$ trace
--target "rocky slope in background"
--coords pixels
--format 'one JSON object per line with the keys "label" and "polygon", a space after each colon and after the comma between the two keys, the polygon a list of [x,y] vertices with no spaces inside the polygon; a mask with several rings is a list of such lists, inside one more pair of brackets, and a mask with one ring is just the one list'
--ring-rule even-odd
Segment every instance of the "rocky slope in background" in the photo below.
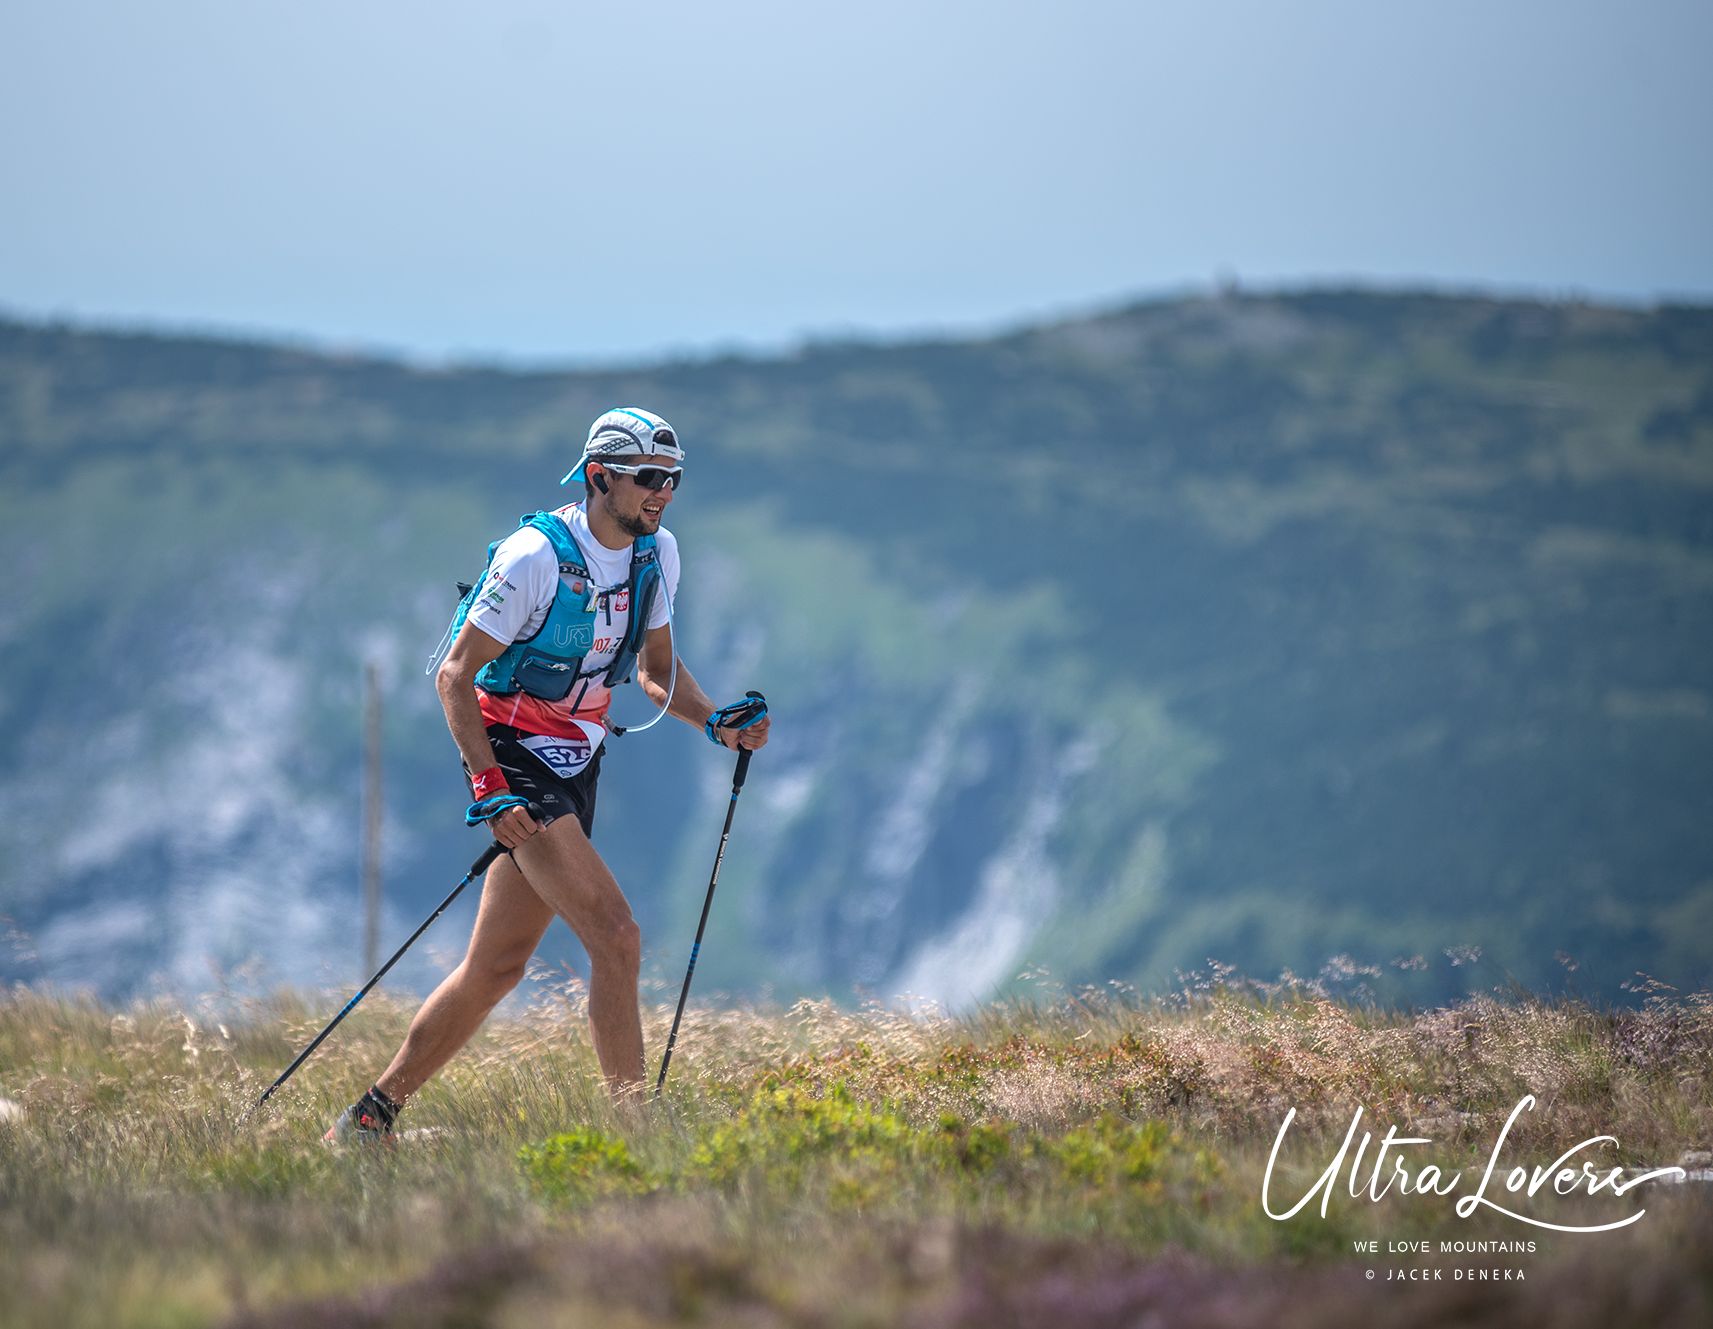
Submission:
{"label": "rocky slope in background", "polygon": [[[691,473],[668,521],[685,545],[684,654],[714,694],[761,686],[777,707],[777,735],[745,793],[698,982],[735,992],[916,994],[959,1003],[1037,964],[1065,982],[1122,979],[1155,988],[1213,956],[1258,976],[1312,971],[1422,1000],[1505,981],[1578,987],[1616,1000],[1637,969],[1682,987],[1713,980],[1713,309],[1640,310],[1409,294],[1316,292],[1160,302],[973,342],[813,345],[792,356],[563,373],[424,368],[273,346],[0,323],[0,545],[14,588],[1,607],[0,789],[12,814],[0,831],[0,978],[91,984],[106,992],[351,980],[356,970],[359,702],[365,661],[386,677],[388,937],[406,933],[473,858],[455,757],[421,666],[484,546],[530,508],[550,505],[590,417],[618,400],[660,409],[686,436]],[[729,763],[684,727],[617,741],[603,783],[598,840],[634,899],[654,972],[676,985],[717,837]],[[403,978],[422,986],[458,947],[472,904],[442,923]],[[548,958],[579,956],[558,928]]]}

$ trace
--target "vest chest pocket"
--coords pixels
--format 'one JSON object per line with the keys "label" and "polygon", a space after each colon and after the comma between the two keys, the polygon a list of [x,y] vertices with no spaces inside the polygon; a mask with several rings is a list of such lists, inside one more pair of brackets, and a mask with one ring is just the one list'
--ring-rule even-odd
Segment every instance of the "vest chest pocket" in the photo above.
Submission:
{"label": "vest chest pocket", "polygon": [[561,701],[568,694],[577,674],[575,662],[538,653],[526,651],[518,661],[513,671],[515,685],[531,695],[546,701]]}

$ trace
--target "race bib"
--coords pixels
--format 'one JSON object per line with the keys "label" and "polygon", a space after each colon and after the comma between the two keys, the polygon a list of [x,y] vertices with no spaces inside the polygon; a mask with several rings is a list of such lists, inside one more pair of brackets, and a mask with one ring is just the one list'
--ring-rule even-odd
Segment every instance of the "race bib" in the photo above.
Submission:
{"label": "race bib", "polygon": [[518,742],[540,760],[560,779],[569,780],[585,769],[607,734],[601,725],[573,719],[572,723],[582,731],[579,736],[531,735],[520,737]]}

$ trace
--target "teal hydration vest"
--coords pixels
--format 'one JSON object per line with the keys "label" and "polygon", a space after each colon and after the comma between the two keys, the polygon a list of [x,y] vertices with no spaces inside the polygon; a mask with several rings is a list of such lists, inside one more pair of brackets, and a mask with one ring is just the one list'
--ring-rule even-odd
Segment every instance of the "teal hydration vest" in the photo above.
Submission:
{"label": "teal hydration vest", "polygon": [[[544,701],[560,702],[583,675],[581,662],[592,648],[604,593],[595,588],[585,559],[566,522],[553,512],[538,512],[522,517],[519,527],[532,526],[548,539],[559,561],[560,582],[545,619],[532,635],[515,642],[477,673],[475,683],[491,694],[508,695],[521,691]],[[630,612],[624,638],[612,663],[605,668],[603,683],[608,689],[629,680],[643,637],[661,575],[655,536],[644,536],[634,540],[628,585]],[[449,634],[454,641],[489,578],[486,567],[482,577],[464,593]],[[488,549],[489,567],[500,542],[495,541]],[[567,575],[581,590],[567,583]]]}

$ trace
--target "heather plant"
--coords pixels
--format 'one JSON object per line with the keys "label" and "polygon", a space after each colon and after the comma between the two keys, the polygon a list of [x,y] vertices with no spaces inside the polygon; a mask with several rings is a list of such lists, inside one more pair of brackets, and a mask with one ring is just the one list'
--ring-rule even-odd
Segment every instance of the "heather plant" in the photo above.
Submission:
{"label": "heather plant", "polygon": [[[586,1035],[586,994],[576,981],[537,982],[528,1001],[513,1001],[408,1109],[396,1148],[330,1152],[320,1130],[398,1042],[411,1008],[376,994],[263,1113],[245,1115],[264,1085],[325,1020],[325,1001],[287,993],[263,1003],[105,1005],[16,989],[0,1005],[0,1324],[413,1323],[543,1322],[989,1324],[997,1305],[1034,1305],[1075,1323],[1126,1323],[1185,1297],[1246,1308],[1207,1323],[1291,1322],[1283,1308],[1312,1295],[1331,1325],[1419,1303],[1351,1282],[1353,1240],[1468,1238],[1448,1203],[1368,1204],[1340,1195],[1327,1214],[1275,1222],[1260,1210],[1259,1182],[1286,1112],[1296,1112],[1281,1189],[1300,1196],[1360,1108],[1373,1123],[1432,1138],[1446,1164],[1477,1168],[1521,1094],[1540,1100],[1511,1138],[1538,1153],[1596,1133],[1617,1137],[1610,1161],[1636,1167],[1695,1161],[1713,1142],[1713,997],[1647,988],[1633,1010],[1507,993],[1422,1012],[1388,1011],[1336,988],[1339,973],[1262,985],[1216,969],[1155,1000],[1117,986],[1066,991],[1044,980],[966,1016],[805,1000],[787,1008],[692,1006],[682,1030],[673,1081],[658,1104],[612,1102]],[[1652,1187],[1645,1221],[1621,1232],[1543,1242],[1531,1291],[1497,1299],[1497,1323],[1575,1316],[1648,1296],[1653,1322],[1694,1324],[1711,1303],[1706,1186]],[[1542,1217],[1575,1217],[1587,1208],[1576,1196],[1543,1198]],[[649,1045],[659,1047],[670,1006],[648,1011]],[[1422,1291],[1422,1323],[1451,1313]]]}

